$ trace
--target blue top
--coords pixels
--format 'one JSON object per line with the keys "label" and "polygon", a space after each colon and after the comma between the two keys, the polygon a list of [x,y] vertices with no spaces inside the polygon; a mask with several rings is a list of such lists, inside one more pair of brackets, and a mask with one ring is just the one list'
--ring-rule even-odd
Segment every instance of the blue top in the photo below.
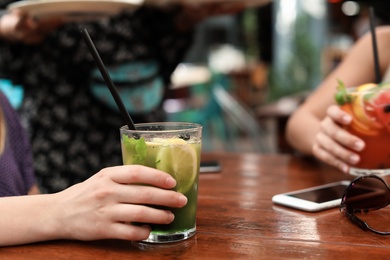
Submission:
{"label": "blue top", "polygon": [[9,196],[26,195],[31,187],[35,184],[35,179],[33,171],[33,165],[32,154],[31,154],[29,141],[25,131],[20,122],[19,117],[15,110],[11,106],[4,94],[0,91],[0,102],[3,112],[6,125],[6,141],[4,150],[0,157],[0,197]]}

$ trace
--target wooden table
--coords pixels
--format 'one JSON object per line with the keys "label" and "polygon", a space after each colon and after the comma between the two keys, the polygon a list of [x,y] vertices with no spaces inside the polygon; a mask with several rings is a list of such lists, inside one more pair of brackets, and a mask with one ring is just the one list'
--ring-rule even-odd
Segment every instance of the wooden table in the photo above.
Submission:
{"label": "wooden table", "polygon": [[[342,259],[356,257],[363,259],[383,257],[390,258],[390,236],[382,236],[363,231],[351,223],[336,208],[316,213],[303,212],[272,204],[271,198],[274,194],[350,178],[327,166],[308,160],[287,155],[234,154],[223,153],[203,154],[203,159],[218,159],[221,163],[224,170],[220,173],[201,174],[199,186],[199,199],[197,221],[197,234],[187,241],[171,244],[159,245],[140,244],[126,241],[110,240],[89,242],[71,241],[53,241],[20,246],[0,248],[0,259],[159,259],[278,259],[287,258]],[[375,212],[370,212],[365,216],[375,216],[371,221],[383,223],[389,223],[390,215],[388,210],[383,209]],[[390,230],[390,223],[382,228]]]}

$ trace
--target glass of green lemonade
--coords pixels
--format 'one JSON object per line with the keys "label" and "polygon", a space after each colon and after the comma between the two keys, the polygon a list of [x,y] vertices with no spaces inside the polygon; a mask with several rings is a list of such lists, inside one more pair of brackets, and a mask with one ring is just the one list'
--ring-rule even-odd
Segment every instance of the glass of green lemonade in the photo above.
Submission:
{"label": "glass of green lemonade", "polygon": [[193,236],[196,231],[196,215],[201,146],[202,130],[202,126],[194,123],[176,122],[157,122],[153,123],[135,124],[136,130],[129,130],[127,126],[120,127],[120,130],[123,164],[135,164],[142,165],[158,169],[168,173],[175,178],[177,184],[174,190],[183,194],[187,197],[188,201],[186,205],[182,208],[168,208],[175,216],[174,221],[168,225],[154,224],[150,224],[152,230],[150,236],[143,242],[156,243],[163,243],[174,242],[187,239]]}

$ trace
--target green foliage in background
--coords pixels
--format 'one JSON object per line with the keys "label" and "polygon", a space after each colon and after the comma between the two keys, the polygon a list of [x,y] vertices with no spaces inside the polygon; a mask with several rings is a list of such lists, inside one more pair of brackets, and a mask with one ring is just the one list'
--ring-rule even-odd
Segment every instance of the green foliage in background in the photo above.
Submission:
{"label": "green foliage in background", "polygon": [[252,61],[258,59],[259,55],[259,49],[257,36],[258,32],[258,26],[260,26],[257,19],[255,9],[251,8],[248,8],[243,12],[242,27],[244,29],[244,33],[245,51],[246,58],[250,61]]}
{"label": "green foliage in background", "polygon": [[284,96],[306,91],[314,88],[319,81],[321,73],[321,59],[320,46],[315,46],[310,34],[310,16],[306,14],[298,16],[295,24],[290,52],[292,54],[284,58],[288,59],[286,63],[287,65],[279,70],[277,70],[275,66],[271,69],[269,76],[270,90],[268,100],[272,101]]}

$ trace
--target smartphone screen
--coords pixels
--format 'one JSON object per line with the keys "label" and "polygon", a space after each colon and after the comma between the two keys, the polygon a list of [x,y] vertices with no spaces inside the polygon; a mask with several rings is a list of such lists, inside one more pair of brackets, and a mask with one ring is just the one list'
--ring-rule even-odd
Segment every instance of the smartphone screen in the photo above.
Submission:
{"label": "smartphone screen", "polygon": [[293,197],[318,203],[321,203],[334,200],[339,199],[341,198],[347,186],[344,184],[339,184],[335,186],[323,187],[318,189],[307,191],[300,192],[298,193],[288,194],[288,196],[292,196]]}
{"label": "smartphone screen", "polygon": [[[273,202],[281,205],[312,212],[318,211],[340,206],[340,203],[345,190],[349,185],[351,181],[343,181],[337,182],[295,191],[278,194],[272,197]],[[376,196],[383,196],[383,189],[379,189],[374,187],[354,186],[353,195],[349,199],[350,201],[370,198],[374,198]]]}
{"label": "smartphone screen", "polygon": [[201,161],[200,164],[200,173],[216,173],[221,171],[221,167],[218,161]]}
{"label": "smartphone screen", "polygon": [[331,183],[323,185],[312,187],[305,189],[288,192],[276,195],[271,198],[274,203],[298,209],[313,212],[327,209],[339,206],[344,192],[348,186],[350,182],[348,181],[341,181],[339,182]]}

